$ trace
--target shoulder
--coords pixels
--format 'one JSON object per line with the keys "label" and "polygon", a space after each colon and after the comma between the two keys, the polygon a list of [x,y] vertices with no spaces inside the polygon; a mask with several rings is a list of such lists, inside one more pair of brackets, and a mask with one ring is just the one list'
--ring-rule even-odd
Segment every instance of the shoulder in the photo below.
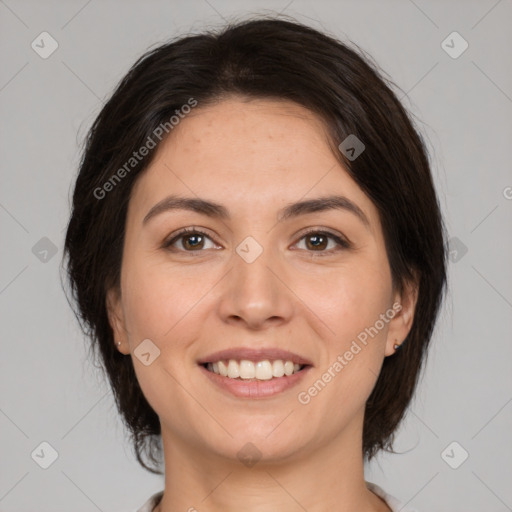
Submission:
{"label": "shoulder", "polygon": [[162,498],[163,494],[164,491],[159,491],[151,496],[140,508],[138,508],[136,512],[152,512],[154,508],[158,505]]}
{"label": "shoulder", "polygon": [[385,501],[387,505],[391,508],[392,512],[420,512],[416,509],[407,507],[399,500],[385,491],[379,486],[377,484],[366,481],[366,485],[368,489],[381,498]]}

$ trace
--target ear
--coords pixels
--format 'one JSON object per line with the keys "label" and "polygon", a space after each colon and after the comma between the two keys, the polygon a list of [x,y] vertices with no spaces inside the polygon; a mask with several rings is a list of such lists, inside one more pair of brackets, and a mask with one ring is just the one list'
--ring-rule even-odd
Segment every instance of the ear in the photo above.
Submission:
{"label": "ear", "polygon": [[405,340],[411,329],[413,322],[418,296],[419,284],[419,280],[416,274],[414,281],[409,281],[404,284],[404,289],[401,293],[397,291],[394,294],[394,298],[392,308],[396,313],[389,323],[385,354],[387,356],[393,355],[396,351],[394,347],[396,344],[401,345]]}
{"label": "ear", "polygon": [[[112,288],[107,291],[106,298],[106,306],[109,322],[113,332],[115,347],[124,354],[129,354],[129,346],[123,308],[122,309],[121,292],[116,288]],[[120,346],[116,344],[120,342]]]}

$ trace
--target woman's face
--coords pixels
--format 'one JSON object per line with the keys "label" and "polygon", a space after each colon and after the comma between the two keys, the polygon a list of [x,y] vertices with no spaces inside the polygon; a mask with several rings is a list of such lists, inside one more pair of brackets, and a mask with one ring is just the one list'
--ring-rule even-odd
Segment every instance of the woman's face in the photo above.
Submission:
{"label": "woman's face", "polygon": [[[203,109],[200,104],[174,128],[146,171],[137,180],[129,202],[121,276],[121,293],[109,292],[109,317],[122,352],[131,355],[143,393],[160,418],[164,440],[202,453],[235,459],[260,458],[274,460],[304,456],[339,442],[359,448],[365,403],[373,388],[385,356],[392,354],[395,341],[402,342],[411,327],[414,303],[394,292],[377,210],[330,151],[322,124],[310,111],[291,102],[233,98]],[[166,199],[171,197],[183,199],[181,206]],[[179,234],[185,227],[191,232]]]}

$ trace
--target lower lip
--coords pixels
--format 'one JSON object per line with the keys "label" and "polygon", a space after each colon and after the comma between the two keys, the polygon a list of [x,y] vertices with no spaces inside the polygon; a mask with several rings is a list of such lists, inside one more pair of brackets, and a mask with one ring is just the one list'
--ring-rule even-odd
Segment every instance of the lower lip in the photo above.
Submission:
{"label": "lower lip", "polygon": [[311,369],[311,366],[307,366],[300,371],[289,376],[278,377],[267,380],[242,380],[225,377],[210,371],[201,365],[198,366],[203,372],[215,385],[237,397],[244,398],[264,398],[274,396],[287,390],[298,384],[304,377],[307,372]]}

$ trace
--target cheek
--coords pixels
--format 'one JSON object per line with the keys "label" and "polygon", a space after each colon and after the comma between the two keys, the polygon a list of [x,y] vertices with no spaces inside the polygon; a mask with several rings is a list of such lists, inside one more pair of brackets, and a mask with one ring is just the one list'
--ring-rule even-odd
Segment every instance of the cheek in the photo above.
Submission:
{"label": "cheek", "polygon": [[201,298],[211,286],[206,280],[196,273],[188,277],[176,267],[162,264],[149,264],[150,259],[142,255],[127,262],[123,285],[123,303],[125,307],[125,318],[133,344],[145,338],[154,339],[156,344],[162,348],[166,340],[175,337],[186,323],[189,334],[199,324],[194,321],[198,304]]}
{"label": "cheek", "polygon": [[361,259],[358,263],[341,268],[337,268],[317,279],[308,279],[296,284],[301,296],[306,298],[306,303],[311,309],[328,328],[329,338],[333,340],[336,349],[340,349],[347,343],[356,338],[358,334],[374,324],[389,307],[392,294],[391,278],[386,266]]}
{"label": "cheek", "polygon": [[[180,384],[188,375],[183,362],[188,360],[187,351],[200,334],[201,322],[197,320],[200,312],[198,302],[208,288],[201,279],[187,280],[178,270],[159,264],[152,264],[142,258],[138,261],[134,258],[127,263],[126,272],[123,278],[123,301],[126,324],[128,329],[134,367],[138,382],[147,400],[160,417],[166,418],[166,422],[182,429],[185,436],[187,425],[186,419],[198,414],[197,407]],[[144,339],[150,339],[158,348],[160,353],[150,365],[144,365],[138,359],[136,349]],[[177,407],[183,412],[183,419],[177,418],[173,414]]]}
{"label": "cheek", "polygon": [[324,339],[325,351],[318,369],[304,385],[300,399],[310,401],[309,410],[319,417],[328,417],[325,427],[327,436],[333,435],[364,406],[376,383],[384,357],[383,347],[385,343],[388,325],[380,320],[382,314],[389,310],[389,300],[391,296],[391,279],[385,268],[376,268],[369,265],[358,267],[354,266],[343,270],[337,269],[329,279],[324,279],[321,287],[311,288],[310,303],[314,311],[331,332]]}

